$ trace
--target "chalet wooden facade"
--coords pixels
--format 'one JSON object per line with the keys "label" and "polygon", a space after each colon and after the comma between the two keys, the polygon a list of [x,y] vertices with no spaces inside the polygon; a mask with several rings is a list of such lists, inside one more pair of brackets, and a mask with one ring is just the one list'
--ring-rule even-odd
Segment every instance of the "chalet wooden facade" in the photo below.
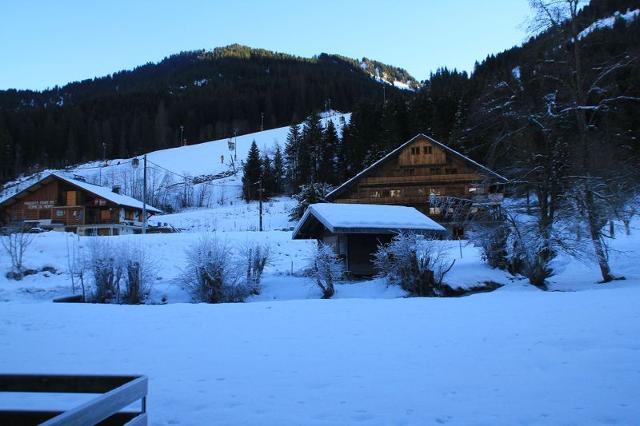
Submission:
{"label": "chalet wooden facade", "polygon": [[[29,224],[55,230],[74,232],[84,235],[115,235],[141,232],[142,225],[143,203],[105,187],[90,184],[78,179],[72,179],[55,173],[47,176],[22,191],[0,202],[0,223],[5,225],[18,224]],[[161,213],[159,209],[146,205],[147,215]]]}
{"label": "chalet wooden facade", "polygon": [[486,207],[500,205],[503,199],[504,189],[507,179],[443,144],[423,134],[419,134],[367,168],[337,188],[326,196],[327,201],[341,203],[403,205],[414,207],[440,223],[450,223],[447,213],[452,207],[447,207],[443,200],[464,200],[470,209],[480,210]]}

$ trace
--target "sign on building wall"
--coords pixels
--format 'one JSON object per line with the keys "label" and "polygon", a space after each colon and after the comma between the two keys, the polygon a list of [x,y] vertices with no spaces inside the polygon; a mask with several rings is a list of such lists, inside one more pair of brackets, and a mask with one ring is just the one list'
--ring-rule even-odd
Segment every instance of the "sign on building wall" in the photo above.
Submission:
{"label": "sign on building wall", "polygon": [[27,209],[47,209],[51,208],[55,206],[55,201],[51,200],[36,200],[34,201],[25,201],[24,204]]}

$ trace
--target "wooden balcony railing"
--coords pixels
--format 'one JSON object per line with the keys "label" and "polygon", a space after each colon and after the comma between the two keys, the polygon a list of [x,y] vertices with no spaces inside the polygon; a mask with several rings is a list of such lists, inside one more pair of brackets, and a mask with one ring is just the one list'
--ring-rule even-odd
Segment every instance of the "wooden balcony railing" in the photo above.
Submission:
{"label": "wooden balcony railing", "polygon": [[[66,393],[101,394],[81,405],[66,411],[43,410],[38,411],[28,410],[0,410],[0,424],[6,426],[18,425],[23,426],[37,425],[54,426],[91,425],[116,425],[143,426],[147,425],[146,400],[148,389],[148,380],[146,376],[86,376],[64,375],[0,375],[0,392],[41,393]],[[136,401],[141,401],[141,407],[139,411],[120,411]]]}

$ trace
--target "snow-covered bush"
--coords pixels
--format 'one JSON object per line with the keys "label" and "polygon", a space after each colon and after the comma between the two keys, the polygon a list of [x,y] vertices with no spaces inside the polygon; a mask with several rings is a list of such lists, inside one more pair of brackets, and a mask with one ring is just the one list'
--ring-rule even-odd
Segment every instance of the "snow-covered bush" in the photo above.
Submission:
{"label": "snow-covered bush", "polygon": [[507,270],[510,264],[508,245],[511,232],[511,228],[504,222],[489,225],[470,234],[473,242],[480,247],[483,259],[490,267]]}
{"label": "snow-covered bush", "polygon": [[0,236],[0,242],[10,259],[11,263],[11,270],[7,275],[8,278],[12,278],[16,280],[22,280],[24,273],[23,259],[28,247],[29,247],[33,240],[33,235],[26,232],[24,228],[19,227],[17,228],[9,229],[7,235]]}
{"label": "snow-covered bush", "polygon": [[124,282],[124,287],[121,298],[122,303],[129,304],[141,304],[145,302],[149,294],[151,282],[153,278],[153,263],[143,247],[123,246],[118,252],[123,271],[122,278]]}
{"label": "snow-covered bush", "polygon": [[245,286],[249,289],[250,293],[255,295],[260,294],[261,288],[261,278],[265,267],[269,260],[270,254],[270,249],[269,245],[257,242],[246,244],[240,251],[240,259],[244,266],[246,272],[245,281]]}
{"label": "snow-covered bush", "polygon": [[120,279],[123,271],[121,262],[117,260],[117,251],[112,241],[104,238],[96,237],[89,242],[89,252],[87,269],[89,270],[93,285],[90,300],[97,303],[106,303],[119,302],[120,290]]}
{"label": "snow-covered bush", "polygon": [[85,296],[85,300],[101,303],[114,303],[137,304],[144,303],[148,295],[153,274],[153,264],[142,247],[135,247],[125,244],[117,244],[108,239],[97,237],[89,241],[89,255],[87,260],[86,269],[88,269],[92,284],[92,291],[89,297]]}
{"label": "snow-covered bush", "polygon": [[342,278],[344,274],[344,265],[342,261],[336,254],[331,246],[323,243],[319,242],[312,255],[311,274],[317,285],[322,291],[322,299],[328,299],[335,294],[334,283]]}
{"label": "snow-covered bush", "polygon": [[187,265],[183,275],[183,282],[186,288],[191,294],[194,301],[210,303],[235,302],[241,302],[250,295],[251,289],[242,279],[242,270],[238,267],[230,247],[225,243],[212,236],[205,236],[187,250]]}
{"label": "snow-covered bush", "polygon": [[435,240],[427,239],[413,233],[398,233],[389,244],[379,246],[374,259],[374,263],[379,275],[387,278],[390,284],[398,285],[411,294],[419,296],[438,296],[443,295],[443,283],[445,275],[451,270],[456,260],[449,259],[439,243]]}
{"label": "snow-covered bush", "polygon": [[545,237],[536,222],[519,221],[515,216],[508,216],[507,223],[509,229],[506,247],[507,251],[508,268],[511,273],[515,274],[519,273],[527,277],[531,284],[542,289],[546,289],[546,279],[553,275],[553,269],[548,265],[555,255],[552,248],[554,237]]}

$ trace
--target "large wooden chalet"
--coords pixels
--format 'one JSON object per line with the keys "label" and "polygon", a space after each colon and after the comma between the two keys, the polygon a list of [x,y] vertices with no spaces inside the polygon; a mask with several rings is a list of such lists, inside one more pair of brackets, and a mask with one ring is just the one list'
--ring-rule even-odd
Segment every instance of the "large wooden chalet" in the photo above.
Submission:
{"label": "large wooden chalet", "polygon": [[[69,178],[53,172],[32,185],[10,197],[0,201],[0,223],[5,225],[26,224],[56,230],[76,232],[82,235],[114,235],[139,233],[142,228],[143,202],[119,193],[117,188],[112,189],[88,183],[82,180]],[[162,212],[147,204],[146,209],[148,215]]]}
{"label": "large wooden chalet", "polygon": [[462,231],[449,214],[454,208],[454,202],[459,201],[466,206],[467,210],[473,213],[500,205],[503,199],[506,178],[443,144],[423,134],[419,134],[347,181],[326,196],[327,201],[341,203],[403,205],[414,207],[438,222],[451,224],[453,233],[459,235]]}

